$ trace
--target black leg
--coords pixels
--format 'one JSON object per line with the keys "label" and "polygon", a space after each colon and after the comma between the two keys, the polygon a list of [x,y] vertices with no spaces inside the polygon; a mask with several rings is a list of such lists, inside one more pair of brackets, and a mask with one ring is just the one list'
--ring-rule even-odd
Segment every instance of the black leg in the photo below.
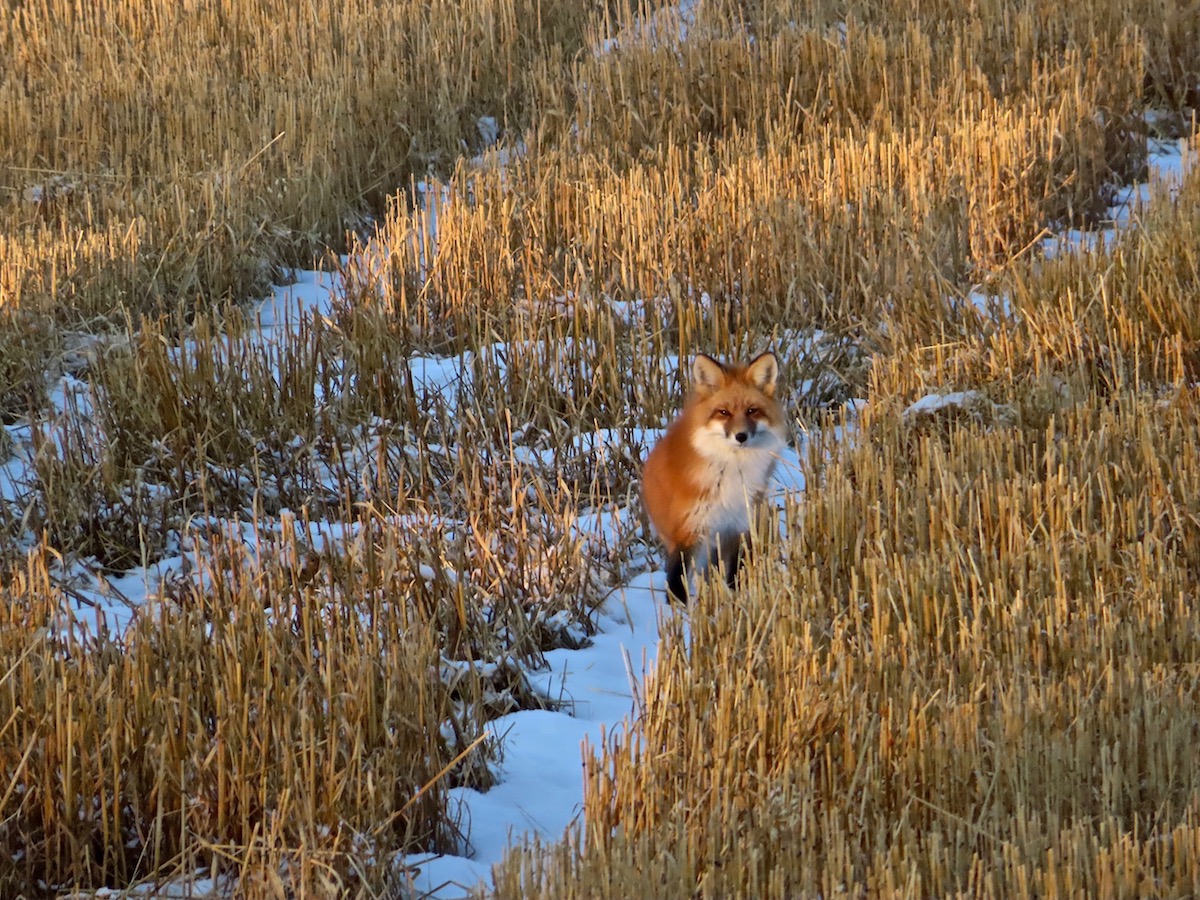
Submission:
{"label": "black leg", "polygon": [[713,564],[719,564],[722,568],[727,586],[731,589],[735,588],[739,572],[742,566],[746,549],[750,538],[749,534],[719,535],[716,545],[713,549],[710,559]]}
{"label": "black leg", "polygon": [[667,559],[667,587],[670,598],[677,602],[686,603],[688,599],[688,588],[685,570],[683,552],[676,550],[669,553]]}

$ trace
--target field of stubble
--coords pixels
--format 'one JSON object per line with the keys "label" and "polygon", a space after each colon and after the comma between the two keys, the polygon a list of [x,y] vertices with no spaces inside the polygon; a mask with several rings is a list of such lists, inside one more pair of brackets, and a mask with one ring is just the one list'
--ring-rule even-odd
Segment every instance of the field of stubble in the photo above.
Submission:
{"label": "field of stubble", "polygon": [[[636,497],[644,434],[671,418],[683,387],[667,359],[777,351],[796,431],[808,430],[807,492],[788,499],[786,539],[770,541],[737,597],[712,587],[663,639],[640,719],[587,762],[583,820],[561,844],[516,850],[495,873],[497,897],[1188,897],[1200,890],[1200,392],[1200,174],[1151,195],[1109,239],[1046,255],[1048,233],[1101,227],[1120,186],[1145,178],[1148,139],[1190,137],[1200,75],[1200,6],[1127,0],[714,2],[678,7],[526,0],[432,2],[27,0],[0,15],[0,449],[0,896],[49,896],[206,872],[240,897],[402,896],[395,853],[454,849],[461,834],[446,788],[489,780],[487,720],[538,702],[521,675],[549,649],[584,641],[601,598],[656,559]],[[332,310],[264,343],[247,306],[295,266],[337,269],[346,289]],[[170,577],[115,629],[90,600],[120,573],[170,559]],[[434,391],[411,375],[413,359],[462,359],[470,382]],[[957,392],[966,398],[928,414],[904,413],[920,397]],[[833,439],[849,398],[865,398],[845,440]]]}

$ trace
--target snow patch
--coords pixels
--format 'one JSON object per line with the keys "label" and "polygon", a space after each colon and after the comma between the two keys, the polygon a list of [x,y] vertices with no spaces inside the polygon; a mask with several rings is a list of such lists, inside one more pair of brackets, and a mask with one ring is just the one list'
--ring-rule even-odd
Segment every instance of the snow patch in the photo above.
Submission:
{"label": "snow patch", "polygon": [[931,414],[949,408],[969,408],[981,402],[987,402],[985,397],[979,391],[961,391],[944,394],[928,394],[908,406],[903,412],[903,417],[908,418],[924,414]]}

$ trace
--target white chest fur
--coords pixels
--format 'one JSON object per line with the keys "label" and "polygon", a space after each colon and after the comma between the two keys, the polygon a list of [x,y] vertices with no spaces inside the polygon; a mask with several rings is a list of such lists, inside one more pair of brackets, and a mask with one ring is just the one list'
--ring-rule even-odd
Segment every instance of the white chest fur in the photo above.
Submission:
{"label": "white chest fur", "polygon": [[706,487],[692,515],[697,533],[702,534],[706,543],[710,543],[719,535],[730,536],[747,532],[750,528],[753,507],[768,487],[783,441],[771,431],[761,430],[745,445],[733,445],[725,436],[702,430],[695,435],[693,443],[705,461],[695,474]]}

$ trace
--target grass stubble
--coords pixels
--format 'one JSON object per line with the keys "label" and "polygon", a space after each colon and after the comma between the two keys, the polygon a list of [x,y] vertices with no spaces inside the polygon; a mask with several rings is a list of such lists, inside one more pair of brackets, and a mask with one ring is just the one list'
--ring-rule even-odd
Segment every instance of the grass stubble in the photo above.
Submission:
{"label": "grass stubble", "polygon": [[[736,602],[715,587],[696,599],[688,637],[667,627],[640,717],[585,754],[585,815],[560,844],[519,847],[495,870],[497,896],[1190,896],[1198,886],[1197,617],[1190,588],[1200,568],[1196,295],[1200,179],[1157,197],[1115,241],[1049,261],[1037,252],[1046,229],[1097,223],[1118,184],[1143,177],[1147,106],[1166,112],[1154,128],[1185,129],[1200,69],[1191,7],[1124,3],[699,4],[681,42],[678,11],[493,0],[462,4],[179,5],[125,0],[84,8],[47,0],[8,11],[0,35],[10,66],[0,78],[0,414],[8,453],[31,453],[31,476],[0,503],[0,893],[38,895],[204,873],[245,897],[403,894],[394,853],[452,851],[462,834],[448,787],[489,784],[487,721],[539,702],[520,674],[549,648],[585,641],[596,602],[645,562],[645,521],[615,515],[634,501],[645,432],[670,418],[682,388],[667,362],[700,351],[739,356],[771,344],[810,446],[805,496],[788,500],[786,539],[770,539]],[[333,309],[266,343],[236,304],[329,247],[346,292]],[[162,559],[171,574],[125,630],[80,627],[95,580]],[[924,394],[969,390],[972,402],[922,415],[907,408]],[[847,441],[830,438],[854,396],[869,398]],[[985,312],[964,298],[973,284],[1006,301]],[[497,122],[506,152],[473,156],[492,140],[485,115]]]}

